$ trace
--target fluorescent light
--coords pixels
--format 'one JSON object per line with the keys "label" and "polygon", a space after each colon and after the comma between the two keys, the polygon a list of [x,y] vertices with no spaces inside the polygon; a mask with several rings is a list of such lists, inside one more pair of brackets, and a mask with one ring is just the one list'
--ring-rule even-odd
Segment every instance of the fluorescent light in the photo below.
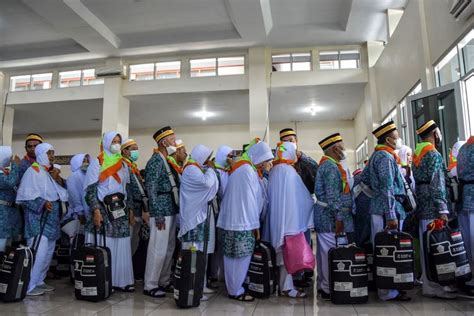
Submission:
{"label": "fluorescent light", "polygon": [[204,108],[203,110],[195,113],[196,118],[197,117],[199,117],[204,121],[208,120],[207,119],[207,118],[212,117],[215,115],[214,113],[206,111]]}
{"label": "fluorescent light", "polygon": [[313,116],[315,116],[317,112],[321,110],[320,107],[314,106],[316,105],[312,105],[304,109],[304,110],[305,113],[309,113]]}

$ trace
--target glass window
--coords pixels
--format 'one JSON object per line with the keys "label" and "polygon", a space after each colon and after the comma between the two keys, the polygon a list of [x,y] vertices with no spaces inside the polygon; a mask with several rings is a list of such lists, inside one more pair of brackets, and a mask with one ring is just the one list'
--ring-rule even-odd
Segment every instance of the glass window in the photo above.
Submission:
{"label": "glass window", "polygon": [[168,62],[157,62],[155,65],[155,75],[156,79],[167,79],[180,78],[181,65],[181,61],[170,61]]}
{"label": "glass window", "polygon": [[473,75],[465,81],[466,89],[467,108],[470,131],[470,135],[474,135],[474,75]]}
{"label": "glass window", "polygon": [[40,90],[49,89],[51,88],[52,80],[52,73],[44,73],[42,74],[33,74],[32,77],[31,90]]}
{"label": "glass window", "polygon": [[368,140],[366,137],[365,139],[356,149],[356,164],[358,169],[361,168],[363,168],[366,160],[368,160]]}
{"label": "glass window", "polygon": [[359,68],[359,66],[360,54],[358,50],[350,50],[348,51],[340,51],[339,56],[340,64],[340,68],[343,69],[355,69]]}
{"label": "glass window", "polygon": [[245,60],[243,56],[239,56],[241,57],[224,57],[218,58],[218,74],[219,76],[228,75],[237,75],[244,74],[245,72],[245,64],[244,62]]}
{"label": "glass window", "polygon": [[324,70],[329,69],[356,69],[360,67],[360,52],[357,50],[342,50],[340,51],[322,51],[319,53],[320,59],[320,69]]}
{"label": "glass window", "polygon": [[382,125],[389,122],[390,121],[394,121],[392,122],[398,123],[396,122],[397,116],[397,112],[395,107],[394,109],[389,112],[389,113],[384,119],[381,123],[380,125]]}
{"label": "glass window", "polygon": [[207,58],[203,59],[194,59],[190,60],[191,72],[191,77],[203,77],[216,76],[216,58]]}
{"label": "glass window", "polygon": [[273,55],[272,57],[272,61],[273,71],[283,71],[283,72],[287,71],[291,71],[291,54],[282,54],[278,55]]}
{"label": "glass window", "polygon": [[460,78],[460,68],[457,50],[457,47],[455,47],[435,66],[435,70],[437,77],[438,86],[440,86],[456,81]]}
{"label": "glass window", "polygon": [[17,91],[26,91],[30,89],[31,79],[31,75],[22,75],[18,76],[12,76],[10,79],[10,91],[14,92]]}
{"label": "glass window", "polygon": [[294,53],[296,54],[292,54],[292,71],[310,71],[311,69],[311,54],[309,53]]}
{"label": "glass window", "polygon": [[130,81],[136,81],[153,80],[154,78],[154,63],[150,63],[148,64],[144,64],[130,65]]}
{"label": "glass window", "polygon": [[83,70],[82,71],[82,85],[93,85],[104,84],[104,78],[96,78],[95,71],[95,69],[85,69]]}
{"label": "glass window", "polygon": [[62,88],[80,86],[81,84],[81,70],[76,70],[72,71],[67,71],[59,72],[59,87]]}
{"label": "glass window", "polygon": [[337,51],[324,51],[326,52],[321,52],[319,53],[320,59],[320,69],[339,69],[339,52]]}
{"label": "glass window", "polygon": [[459,48],[461,52],[461,57],[463,65],[463,75],[469,73],[470,69],[474,69],[474,30],[471,30],[465,38],[463,38],[459,44]]}

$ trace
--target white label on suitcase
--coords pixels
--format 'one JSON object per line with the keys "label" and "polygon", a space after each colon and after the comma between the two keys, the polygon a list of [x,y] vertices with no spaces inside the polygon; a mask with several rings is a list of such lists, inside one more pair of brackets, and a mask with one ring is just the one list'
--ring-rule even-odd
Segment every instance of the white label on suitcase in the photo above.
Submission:
{"label": "white label on suitcase", "polygon": [[81,295],[84,296],[96,296],[98,295],[97,291],[97,287],[83,287],[81,290]]}
{"label": "white label on suitcase", "polygon": [[174,299],[179,300],[179,290],[178,289],[174,289],[174,291],[173,296],[174,294]]}
{"label": "white label on suitcase", "polygon": [[459,267],[456,267],[455,274],[456,277],[465,275],[470,273],[471,271],[469,263]]}
{"label": "white label on suitcase", "polygon": [[83,287],[83,282],[81,281],[76,280],[75,283],[75,289],[81,290]]}
{"label": "white label on suitcase", "polygon": [[376,273],[378,276],[387,277],[395,277],[396,275],[396,268],[382,267],[377,267],[376,269]]}
{"label": "white label on suitcase", "polygon": [[398,274],[394,276],[394,278],[393,282],[396,283],[403,283],[414,282],[414,273],[405,273],[403,274]]}
{"label": "white label on suitcase", "polygon": [[260,293],[264,293],[264,286],[263,284],[249,283],[248,288],[253,291]]}
{"label": "white label on suitcase", "polygon": [[359,288],[355,288],[351,289],[350,293],[350,297],[361,297],[368,296],[368,288],[366,287],[361,287]]}
{"label": "white label on suitcase", "polygon": [[353,283],[351,282],[334,282],[334,291],[341,291],[345,292],[350,291],[353,289]]}
{"label": "white label on suitcase", "polygon": [[439,275],[442,274],[444,274],[455,273],[456,269],[456,265],[455,262],[451,262],[451,263],[436,265],[436,270]]}
{"label": "white label on suitcase", "polygon": [[0,283],[0,293],[5,293],[7,292],[8,284],[2,283]]}

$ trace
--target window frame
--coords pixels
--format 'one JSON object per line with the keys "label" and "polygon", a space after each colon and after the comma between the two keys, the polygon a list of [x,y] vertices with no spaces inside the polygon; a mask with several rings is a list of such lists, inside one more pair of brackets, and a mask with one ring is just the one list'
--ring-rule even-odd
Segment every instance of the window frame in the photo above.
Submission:
{"label": "window frame", "polygon": [[[361,69],[361,52],[360,48],[355,48],[353,49],[343,49],[325,50],[321,50],[317,53],[319,53],[319,62],[318,66],[319,70],[325,71],[328,70],[350,70]],[[321,68],[321,53],[334,53],[332,52],[337,52],[337,59],[331,60],[328,61],[337,62],[337,68]],[[341,52],[352,52],[356,50],[359,57],[358,59],[341,59]],[[356,62],[356,68],[341,68],[341,61],[345,60],[355,60]]]}
{"label": "window frame", "polygon": [[[271,56],[272,72],[303,72],[312,71],[313,69],[313,55],[311,50],[307,51],[301,52],[294,52],[280,53],[272,54]],[[290,69],[289,71],[279,70],[274,71],[274,65],[278,63],[274,63],[273,58],[281,55],[289,55],[289,61]],[[305,54],[309,55],[309,61],[299,62],[297,60],[295,63],[294,59],[293,55],[298,55],[300,54]],[[298,64],[309,63],[309,69],[301,70],[294,70],[294,63]]]}

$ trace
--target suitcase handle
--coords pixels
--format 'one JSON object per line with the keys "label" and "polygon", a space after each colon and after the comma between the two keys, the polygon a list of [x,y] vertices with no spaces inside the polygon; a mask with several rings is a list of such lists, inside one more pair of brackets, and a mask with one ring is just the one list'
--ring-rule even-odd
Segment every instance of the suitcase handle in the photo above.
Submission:
{"label": "suitcase handle", "polygon": [[48,211],[44,209],[44,205],[43,207],[43,211],[41,215],[40,222],[40,231],[39,235],[36,236],[33,241],[32,248],[35,255],[37,253],[39,246],[47,221],[49,213]]}
{"label": "suitcase handle", "polygon": [[[103,237],[103,246],[106,247],[106,231],[104,223],[102,223],[101,228],[102,233]],[[94,243],[96,248],[98,245],[98,241],[97,234],[98,234],[96,226],[94,224]]]}

